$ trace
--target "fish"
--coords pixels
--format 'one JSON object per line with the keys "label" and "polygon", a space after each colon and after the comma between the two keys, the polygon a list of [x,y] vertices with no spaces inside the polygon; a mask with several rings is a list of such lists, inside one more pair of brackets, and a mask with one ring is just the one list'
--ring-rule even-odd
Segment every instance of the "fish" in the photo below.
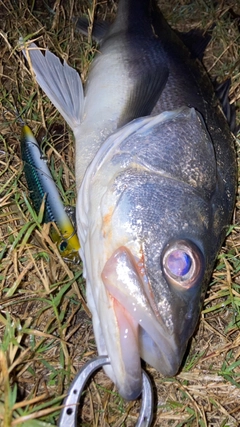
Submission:
{"label": "fish", "polygon": [[[220,248],[231,218],[235,188],[235,174],[225,169],[224,180],[220,174],[215,151],[210,134],[201,115],[196,109],[185,106],[180,109],[162,113],[158,115],[135,120],[108,138],[99,150],[86,172],[78,197],[77,207],[81,220],[78,224],[78,231],[82,246],[81,252],[87,284],[87,295],[88,305],[93,315],[93,323],[99,354],[109,354],[112,370],[107,373],[115,383],[121,395],[130,400],[135,399],[141,392],[141,358],[165,376],[175,376],[179,370],[188,342],[196,327],[207,285],[210,279],[216,256]],[[232,179],[232,190],[231,195],[225,191],[230,185],[225,179]]]}
{"label": "fish", "polygon": [[55,244],[57,243],[58,250],[65,261],[79,263],[79,255],[80,243],[75,229],[67,213],[62,201],[55,183],[46,162],[46,159],[37,141],[28,125],[23,124],[20,140],[21,142],[21,155],[24,165],[24,171],[27,184],[30,193],[30,197],[35,210],[38,213],[44,201],[45,202],[43,218],[43,223],[55,223],[57,227],[50,227],[50,236]]}
{"label": "fish", "polygon": [[179,371],[189,340],[195,331],[204,297],[214,266],[215,261],[224,239],[231,220],[236,195],[236,157],[233,137],[211,82],[204,68],[196,56],[169,26],[160,11],[154,7],[151,17],[155,33],[161,45],[168,72],[168,79],[149,117],[136,119],[113,134],[104,142],[86,171],[78,196],[77,209],[79,214],[78,231],[82,244],[81,253],[87,285],[87,298],[89,307],[93,315],[93,325],[99,354],[108,354],[112,364],[105,369],[124,398],[130,400],[135,399],[141,392],[141,358],[165,376],[175,376]]}
{"label": "fish", "polygon": [[[122,103],[120,109],[114,110],[109,98],[107,102],[110,109],[105,109],[106,98],[94,97],[98,86],[104,79],[102,69],[111,77],[116,71],[114,57],[104,58],[104,43],[111,43],[110,28],[101,39],[100,49],[103,53],[93,62],[86,88],[86,96],[82,110],[82,116],[72,116],[72,126],[69,118],[74,108],[60,105],[47,88],[48,72],[54,70],[50,53],[46,52],[45,57],[32,57],[37,48],[29,50],[37,81],[73,129],[76,141],[77,213],[77,228],[81,246],[80,253],[83,263],[83,271],[87,286],[87,301],[93,317],[93,327],[99,355],[109,355],[111,365],[105,367],[105,371],[115,384],[120,394],[127,400],[136,399],[142,391],[141,358],[165,376],[172,376],[178,373],[189,341],[197,325],[203,300],[212,272],[216,257],[221,247],[231,220],[236,195],[236,157],[233,137],[211,82],[187,36],[181,37],[172,30],[154,3],[150,12],[148,7],[141,9],[145,2],[120,1],[118,13],[125,19],[117,20],[116,31],[119,37],[121,25],[126,28],[126,15],[133,26],[128,42],[136,46],[134,63],[143,65],[142,47],[146,34],[138,35],[140,43],[135,45],[132,32],[138,33],[143,24],[152,29],[151,37],[154,42],[153,57],[159,59],[157,73],[161,83],[147,108],[142,107],[132,115],[127,108],[134,111],[133,102]],[[92,130],[92,139],[84,136],[84,119]],[[67,72],[67,66],[58,61],[57,75]],[[148,82],[148,67],[141,69],[142,80]],[[122,82],[128,82],[129,73],[124,73]],[[119,86],[113,89],[110,84],[113,100]],[[105,113],[100,117],[95,113],[101,109]],[[138,21],[138,10],[142,11],[142,19]],[[81,166],[79,156],[86,157]],[[114,125],[106,126],[109,119]],[[73,126],[78,118],[78,128]],[[96,132],[101,136],[96,142]],[[42,72],[38,68],[48,68]]]}

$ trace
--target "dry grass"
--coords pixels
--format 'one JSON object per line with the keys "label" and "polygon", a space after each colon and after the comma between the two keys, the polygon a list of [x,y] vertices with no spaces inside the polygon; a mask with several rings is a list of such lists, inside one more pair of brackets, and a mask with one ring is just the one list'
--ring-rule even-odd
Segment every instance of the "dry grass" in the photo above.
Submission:
{"label": "dry grass", "polygon": [[[82,365],[97,353],[90,318],[85,302],[85,291],[81,266],[69,266],[64,263],[48,236],[48,225],[42,226],[28,202],[28,195],[22,171],[19,143],[20,127],[11,111],[16,102],[24,119],[40,139],[44,136],[43,147],[65,203],[71,205],[75,204],[74,173],[74,145],[72,135],[62,119],[35,83],[18,48],[19,35],[37,40],[38,44],[45,46],[80,71],[84,81],[96,47],[74,32],[71,17],[95,8],[99,15],[112,19],[116,7],[112,1],[89,5],[87,1],[77,2],[49,1],[49,6],[55,10],[55,15],[51,14],[44,1],[6,0],[0,2],[0,70],[1,86],[0,187],[1,191],[0,206],[0,309],[0,424],[5,427],[16,426],[40,427],[56,425],[63,397],[72,379]],[[154,426],[240,426],[240,420],[240,260],[239,256],[240,234],[239,200],[238,198],[232,227],[218,260],[206,298],[200,323],[181,373],[175,378],[162,378],[154,369],[147,367],[155,387]],[[205,64],[213,78],[218,77],[219,81],[228,76],[232,77],[231,99],[238,102],[238,122],[240,121],[239,108],[240,84],[239,61],[239,20],[235,19],[231,10],[240,15],[240,2],[235,0],[216,2],[215,8],[209,0],[194,2],[171,0],[162,4],[162,9],[171,24],[180,29],[190,29],[197,26],[206,28],[216,23],[212,39],[205,56]],[[117,394],[110,380],[100,371],[88,387],[81,410],[82,426],[134,426],[139,409],[139,402],[126,403]],[[235,143],[239,150],[239,139]]]}

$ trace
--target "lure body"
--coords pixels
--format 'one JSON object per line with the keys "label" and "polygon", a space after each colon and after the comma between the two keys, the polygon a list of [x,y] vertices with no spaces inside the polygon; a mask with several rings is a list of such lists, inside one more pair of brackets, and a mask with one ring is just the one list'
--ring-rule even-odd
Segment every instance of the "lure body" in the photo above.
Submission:
{"label": "lure body", "polygon": [[22,159],[24,162],[24,170],[27,183],[30,193],[30,197],[37,213],[39,212],[45,195],[45,207],[43,219],[44,223],[52,222],[56,223],[59,233],[52,227],[50,234],[53,241],[58,244],[58,248],[63,258],[70,261],[74,261],[78,260],[78,251],[80,247],[79,241],[75,230],[70,219],[67,214],[55,183],[50,172],[38,143],[31,130],[27,125],[23,125],[21,136],[21,147]]}

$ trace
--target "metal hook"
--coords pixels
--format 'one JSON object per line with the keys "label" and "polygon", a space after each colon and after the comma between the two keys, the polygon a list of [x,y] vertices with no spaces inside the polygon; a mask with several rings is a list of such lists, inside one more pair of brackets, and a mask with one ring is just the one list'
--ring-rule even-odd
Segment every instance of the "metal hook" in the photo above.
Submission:
{"label": "metal hook", "polygon": [[[78,404],[87,381],[92,374],[98,369],[107,364],[110,364],[110,359],[106,356],[99,356],[88,362],[84,365],[75,378],[72,383],[69,389],[68,394],[64,401],[64,407],[61,412],[58,427],[77,427]],[[151,383],[149,378],[145,371],[142,370],[143,383],[142,398],[142,403],[138,420],[135,427],[150,427],[152,421],[153,415],[153,392]]]}

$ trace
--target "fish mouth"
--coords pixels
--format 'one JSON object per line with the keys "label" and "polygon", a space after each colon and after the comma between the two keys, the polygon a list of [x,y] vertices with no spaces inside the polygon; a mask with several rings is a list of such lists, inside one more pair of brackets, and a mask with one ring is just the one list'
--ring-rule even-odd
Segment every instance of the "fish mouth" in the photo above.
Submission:
{"label": "fish mouth", "polygon": [[[142,390],[141,375],[141,366],[140,357],[166,376],[172,376],[176,374],[180,366],[183,354],[173,332],[170,332],[158,313],[154,309],[153,303],[150,299],[145,276],[143,273],[143,269],[127,247],[123,246],[118,248],[106,262],[102,272],[102,280],[107,291],[114,310],[119,331],[119,358],[118,363],[121,363],[124,373],[121,378],[116,378],[116,384],[121,395],[128,400],[132,400],[138,397]],[[116,355],[111,357],[111,349],[109,349],[109,355],[114,372],[114,366]]]}

